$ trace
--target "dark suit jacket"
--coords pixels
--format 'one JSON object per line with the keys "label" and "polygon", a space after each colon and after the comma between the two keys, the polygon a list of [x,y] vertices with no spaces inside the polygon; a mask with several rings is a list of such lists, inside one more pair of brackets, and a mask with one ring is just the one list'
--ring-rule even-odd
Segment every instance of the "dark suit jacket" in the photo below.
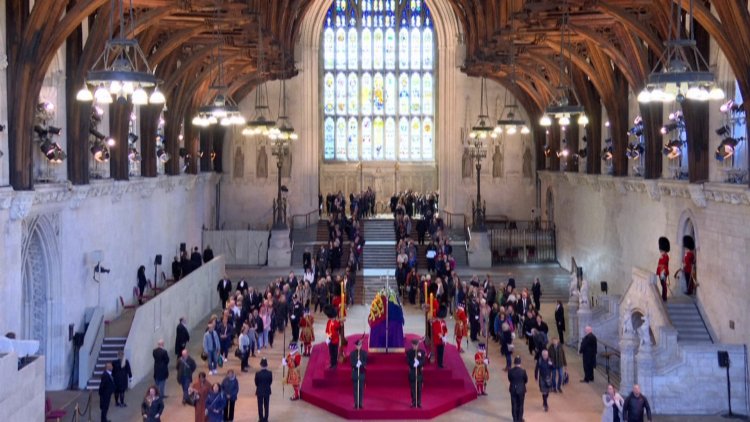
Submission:
{"label": "dark suit jacket", "polygon": [[[423,368],[425,363],[425,359],[424,352],[421,350],[408,349],[406,353],[406,361],[409,366],[409,380],[413,381],[418,378],[421,382],[423,375]],[[414,361],[415,357],[419,362],[418,367],[414,369]]]}
{"label": "dark suit jacket", "polygon": [[[359,353],[355,348],[350,354],[350,360],[352,372],[352,380],[357,380],[358,376],[364,379],[366,370],[368,353],[364,350],[360,350]],[[356,367],[358,359],[361,363],[360,369]]]}
{"label": "dark suit jacket", "polygon": [[112,394],[114,393],[115,387],[113,376],[105,371],[101,377],[101,381],[98,392],[100,397],[100,400],[108,403],[111,398]]}
{"label": "dark suit jacket", "polygon": [[556,325],[560,331],[565,331],[564,307],[560,305],[558,309],[557,307],[555,311],[555,317]]}
{"label": "dark suit jacket", "polygon": [[164,380],[168,378],[169,373],[168,369],[169,361],[168,351],[158,347],[153,350],[154,366],[154,380]]}
{"label": "dark suit jacket", "polygon": [[526,394],[526,385],[528,381],[528,377],[526,371],[522,367],[515,366],[509,370],[508,375],[508,379],[510,384],[509,389],[510,393],[515,393]]}
{"label": "dark suit jacket", "polygon": [[229,297],[231,293],[232,289],[232,285],[231,280],[227,279],[226,278],[227,282],[225,287],[224,284],[224,280],[226,279],[220,279],[217,285],[217,290],[222,301],[226,301]]}
{"label": "dark suit jacket", "polygon": [[584,361],[589,362],[595,362],[596,358],[597,350],[597,340],[594,334],[591,333],[584,336],[581,342],[579,351],[583,356]]}
{"label": "dark suit jacket", "polygon": [[132,378],[132,374],[130,364],[126,358],[124,367],[119,359],[115,359],[117,360],[112,361],[113,369],[112,373],[115,385],[118,390],[122,391],[126,390],[128,386],[129,378]]}
{"label": "dark suit jacket", "polygon": [[271,396],[272,374],[268,369],[261,369],[260,371],[256,372],[255,377],[256,392],[256,396]]}
{"label": "dark suit jacket", "polygon": [[184,325],[180,323],[176,329],[175,350],[175,354],[179,357],[181,354],[183,349],[185,349],[190,339],[189,331],[187,329]]}

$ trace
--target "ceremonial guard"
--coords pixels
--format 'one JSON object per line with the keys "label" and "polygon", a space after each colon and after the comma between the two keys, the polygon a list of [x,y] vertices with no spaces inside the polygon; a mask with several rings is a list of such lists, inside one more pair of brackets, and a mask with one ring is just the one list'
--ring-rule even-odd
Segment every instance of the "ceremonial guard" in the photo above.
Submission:
{"label": "ceremonial guard", "polygon": [[328,320],[326,327],[326,336],[327,334],[326,342],[329,348],[330,366],[329,368],[337,368],[337,361],[339,345],[341,325],[340,321],[338,320],[336,311],[333,307],[329,306],[326,309],[326,313]]}
{"label": "ceremonial guard", "polygon": [[669,263],[670,241],[665,237],[660,237],[658,240],[659,249],[661,254],[658,263],[656,271],[657,277],[659,278],[662,290],[662,299],[665,303],[667,300],[668,281],[669,273]]}
{"label": "ceremonial guard", "polygon": [[456,341],[457,347],[459,353],[463,353],[464,350],[461,347],[462,339],[467,336],[468,332],[468,320],[463,303],[458,303],[457,310],[455,316],[455,320],[454,333]]}
{"label": "ceremonial guard", "polygon": [[365,376],[368,356],[367,352],[361,349],[362,343],[362,339],[358,339],[355,344],[356,346],[356,350],[350,353],[350,361],[352,372],[353,390],[354,398],[354,409],[362,409],[365,380]]}
{"label": "ceremonial guard", "polygon": [[297,343],[293,342],[289,346],[289,352],[286,357],[287,358],[282,359],[282,365],[288,369],[288,372],[286,376],[285,382],[293,387],[294,393],[290,400],[295,401],[300,398],[299,392],[301,380],[301,377],[298,369],[301,362],[301,357],[298,351]]}
{"label": "ceremonial guard", "polygon": [[421,408],[421,401],[423,385],[423,369],[425,361],[424,352],[419,349],[419,340],[415,339],[412,342],[412,348],[406,352],[406,360],[409,367],[409,377],[411,396],[411,407]]}
{"label": "ceremonial guard", "polygon": [[682,269],[686,284],[686,295],[693,295],[697,286],[695,266],[695,242],[693,236],[683,236],[683,246],[685,250]]}
{"label": "ceremonial guard", "polygon": [[311,350],[311,346],[315,339],[313,326],[314,322],[314,316],[310,314],[309,308],[305,308],[303,317],[300,322],[300,339],[303,344],[303,356],[310,356]]}
{"label": "ceremonial guard", "polygon": [[487,395],[486,390],[486,384],[490,378],[488,366],[489,362],[486,356],[486,349],[484,343],[479,343],[477,349],[475,356],[475,365],[472,373],[472,377],[475,381],[478,395]]}
{"label": "ceremonial guard", "polygon": [[441,306],[436,317],[432,322],[432,341],[437,354],[437,362],[438,368],[443,368],[443,361],[447,332],[448,334],[447,326],[444,320],[447,313],[447,309],[445,306]]}
{"label": "ceremonial guard", "polygon": [[294,294],[289,316],[291,324],[292,332],[292,342],[299,342],[300,322],[303,316],[303,305],[300,300],[297,294]]}

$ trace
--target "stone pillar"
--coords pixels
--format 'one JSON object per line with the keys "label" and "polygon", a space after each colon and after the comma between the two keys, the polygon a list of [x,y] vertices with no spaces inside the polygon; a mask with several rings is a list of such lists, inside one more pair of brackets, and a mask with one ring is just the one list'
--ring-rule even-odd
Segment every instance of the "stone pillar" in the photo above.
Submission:
{"label": "stone pillar", "polygon": [[653,383],[655,363],[654,362],[654,355],[652,346],[649,341],[647,342],[641,342],[636,357],[636,381],[640,386],[642,394],[651,399],[650,401],[652,413],[657,413],[659,404],[657,402],[654,398],[654,387]]}
{"label": "stone pillar", "polygon": [[567,344],[572,347],[578,350],[579,340],[580,342],[579,331],[579,323],[578,316],[579,302],[577,296],[571,296],[567,306],[567,313],[568,317],[567,326]]}
{"label": "stone pillar", "polygon": [[492,258],[490,238],[490,232],[485,230],[485,231],[471,233],[471,240],[469,246],[468,260],[470,268],[488,268],[492,267]]}
{"label": "stone pillar", "polygon": [[276,229],[272,230],[268,251],[268,267],[275,268],[286,268],[291,266],[291,260],[292,248],[289,236],[291,231],[287,228],[282,229]]}
{"label": "stone pillar", "polygon": [[634,332],[622,334],[619,344],[621,356],[620,357],[620,372],[621,378],[619,390],[623,396],[627,396],[630,392],[637,379],[636,354],[638,343],[638,339]]}

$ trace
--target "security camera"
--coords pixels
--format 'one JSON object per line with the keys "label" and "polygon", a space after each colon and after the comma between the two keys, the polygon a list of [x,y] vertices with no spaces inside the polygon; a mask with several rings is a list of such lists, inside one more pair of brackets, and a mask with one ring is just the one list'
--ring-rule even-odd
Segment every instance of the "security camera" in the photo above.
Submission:
{"label": "security camera", "polygon": [[94,269],[95,272],[98,273],[110,273],[111,270],[104,267],[99,264],[97,264]]}

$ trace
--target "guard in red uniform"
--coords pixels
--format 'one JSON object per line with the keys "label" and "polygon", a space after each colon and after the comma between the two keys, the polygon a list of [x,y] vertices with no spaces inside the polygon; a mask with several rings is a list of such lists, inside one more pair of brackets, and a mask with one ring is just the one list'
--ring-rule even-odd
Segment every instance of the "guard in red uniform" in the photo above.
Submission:
{"label": "guard in red uniform", "polygon": [[447,332],[448,334],[447,326],[444,320],[447,313],[447,307],[441,306],[437,314],[437,318],[432,320],[432,337],[433,345],[437,352],[437,362],[438,368],[443,368],[443,361]]}
{"label": "guard in red uniform", "polygon": [[329,348],[330,368],[337,368],[337,360],[340,337],[340,332],[341,326],[340,322],[337,318],[337,312],[332,306],[328,306],[325,312],[328,318],[329,318],[326,327],[326,336],[327,334],[326,342]]}
{"label": "guard in red uniform", "polygon": [[464,305],[465,304],[461,303],[457,305],[457,310],[455,316],[455,320],[454,333],[456,341],[458,352],[462,354],[464,350],[461,347],[462,339],[467,336],[468,332],[468,318],[466,314]]}
{"label": "guard in red uniform", "polygon": [[488,368],[489,362],[486,356],[486,349],[484,343],[479,343],[475,355],[475,365],[472,373],[472,377],[475,381],[478,395],[487,395],[486,390],[486,384],[490,377]]}
{"label": "guard in red uniform", "polygon": [[305,308],[303,317],[300,321],[300,340],[303,344],[303,356],[310,356],[311,350],[311,345],[315,339],[313,326],[314,324],[314,316],[310,314],[309,308]]}
{"label": "guard in red uniform", "polygon": [[301,357],[298,351],[297,343],[293,342],[289,346],[289,352],[286,357],[287,358],[282,359],[282,365],[289,369],[285,381],[285,382],[293,387],[294,393],[290,400],[295,401],[300,398],[299,392],[301,377],[298,369],[301,362]]}
{"label": "guard in red uniform", "polygon": [[661,237],[658,239],[660,254],[661,252],[656,271],[657,277],[659,278],[662,290],[662,298],[665,303],[667,300],[668,281],[669,273],[669,261],[670,241],[665,237]]}
{"label": "guard in red uniform", "polygon": [[[429,298],[426,300],[424,305],[425,319],[425,342],[424,342],[427,354],[426,361],[430,363],[434,350],[434,341],[432,333],[432,326],[433,322],[437,317],[437,313],[439,309],[439,304],[433,294],[432,307],[432,311],[430,312]],[[431,285],[430,287],[430,292],[434,293]]]}
{"label": "guard in red uniform", "polygon": [[683,259],[683,265],[682,269],[687,285],[687,289],[686,293],[689,295],[693,295],[697,286],[696,280],[695,263],[695,242],[693,236],[683,236],[683,245],[685,252]]}

